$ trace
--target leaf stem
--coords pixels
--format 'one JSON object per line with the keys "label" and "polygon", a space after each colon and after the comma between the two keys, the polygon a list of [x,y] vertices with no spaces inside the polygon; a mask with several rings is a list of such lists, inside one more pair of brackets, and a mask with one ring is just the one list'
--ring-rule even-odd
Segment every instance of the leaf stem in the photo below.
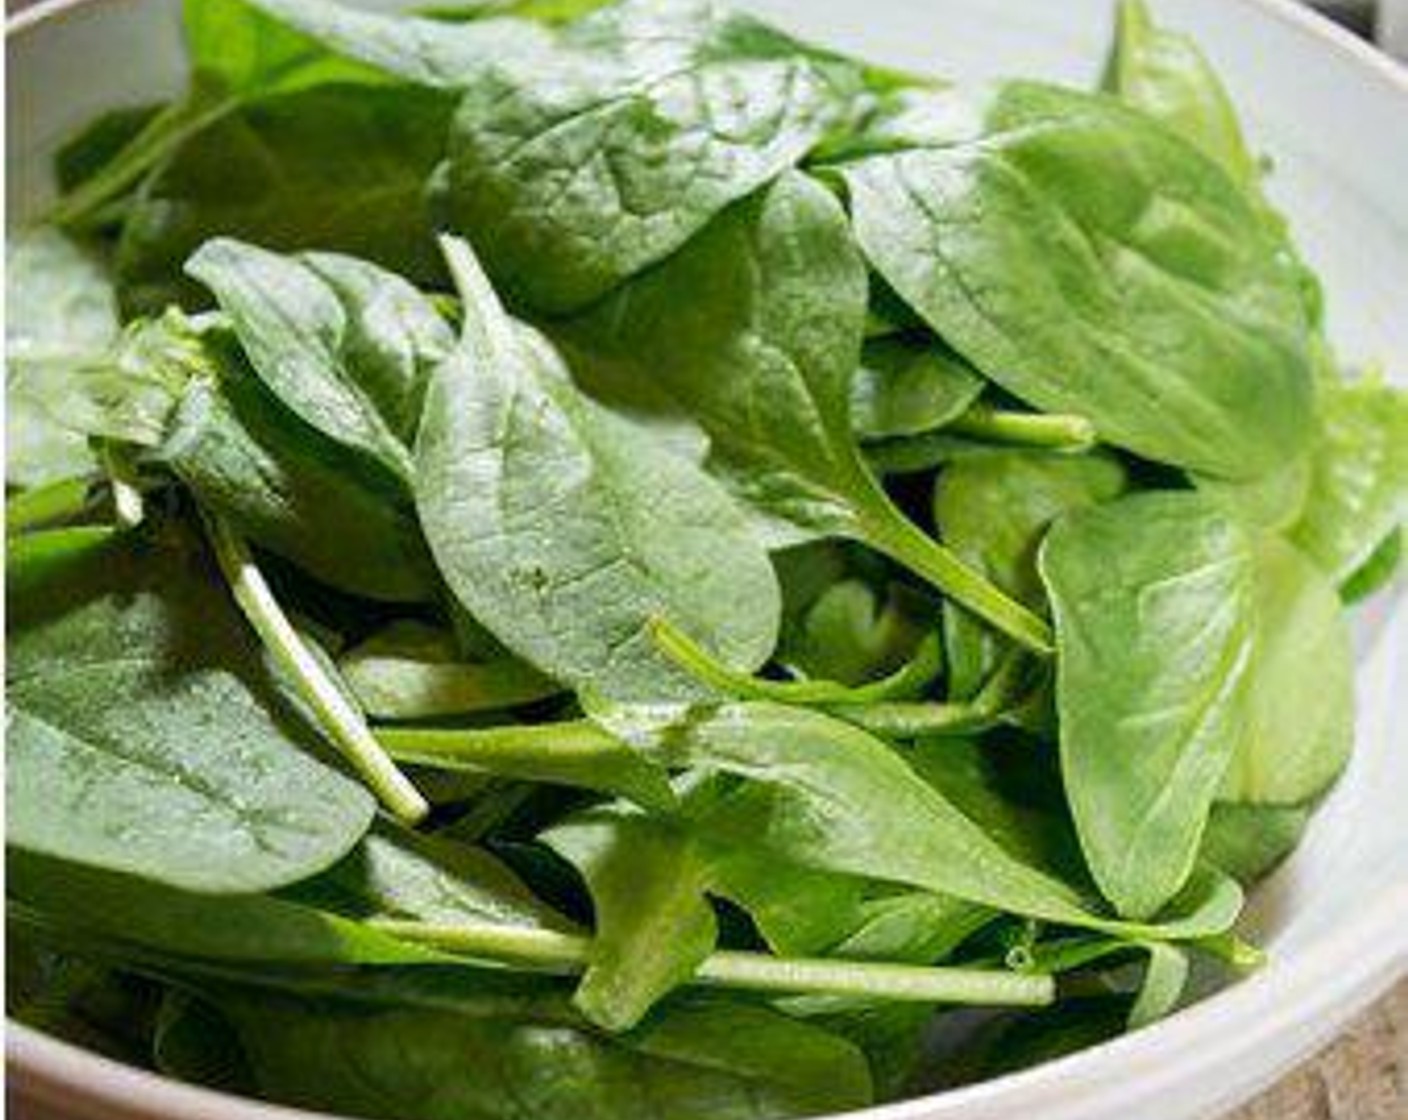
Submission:
{"label": "leaf stem", "polygon": [[294,688],[314,712],[326,734],[390,812],[405,823],[414,825],[427,815],[430,806],[380,746],[362,716],[308,648],[283,611],[241,537],[222,518],[206,512],[206,520],[215,556],[240,608]]}
{"label": "leaf stem", "polygon": [[239,104],[235,97],[222,97],[208,103],[189,97],[185,100],[169,104],[156,113],[143,127],[100,171],[54,203],[43,216],[45,222],[61,227],[80,230],[93,228],[95,217],[118,196],[136,185],[148,171],[155,167],[173,150],[192,136],[228,115]]}
{"label": "leaf stem", "polygon": [[431,767],[477,771],[515,779],[566,785],[624,796],[646,807],[670,808],[675,800],[664,771],[589,721],[577,720],[557,723],[480,728],[429,728],[383,727],[376,732],[381,745],[395,760]]}
{"label": "leaf stem", "polygon": [[725,695],[747,700],[760,700],[801,705],[824,704],[868,704],[918,692],[939,673],[942,659],[941,649],[936,635],[926,635],[910,661],[882,679],[858,687],[827,680],[776,681],[738,672],[723,664],[686,634],[663,617],[655,617],[648,623],[648,632],[657,647],[673,662],[702,683]]}
{"label": "leaf stem", "polygon": [[960,561],[955,555],[912,523],[882,495],[883,507],[879,506],[861,522],[861,538],[927,580],[937,589],[961,606],[1033,652],[1046,656],[1054,653],[1053,638],[1049,625],[1040,617],[1009,597],[994,585]]}
{"label": "leaf stem", "polygon": [[1082,416],[1022,412],[995,409],[985,404],[975,404],[943,429],[953,434],[1000,443],[1059,451],[1076,452],[1087,450],[1095,444],[1097,432],[1089,420]]}
{"label": "leaf stem", "polygon": [[[700,964],[690,982],[696,984],[772,993],[837,995],[914,1002],[1000,1006],[1046,1006],[1054,1000],[1055,986],[1050,977],[1021,975],[1005,970],[916,966],[885,962],[858,962],[810,958],[784,959],[761,953],[715,951]],[[572,975],[584,970],[592,955],[592,941],[588,937],[547,930],[490,923],[460,923],[445,925],[411,921],[374,919],[369,924],[392,936],[447,951]]]}
{"label": "leaf stem", "polygon": [[971,700],[962,702],[887,702],[858,705],[847,704],[825,705],[826,712],[878,736],[895,739],[911,739],[920,737],[971,734],[991,728],[1021,694],[1021,687],[1026,677],[1028,656],[1014,649],[993,672],[981,689]]}

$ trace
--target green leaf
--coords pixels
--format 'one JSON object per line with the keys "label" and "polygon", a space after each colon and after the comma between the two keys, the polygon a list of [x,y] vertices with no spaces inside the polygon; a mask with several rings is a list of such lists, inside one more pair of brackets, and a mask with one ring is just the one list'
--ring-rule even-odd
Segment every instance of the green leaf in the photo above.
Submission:
{"label": "green leaf", "polygon": [[[1097,917],[1075,890],[1016,859],[874,737],[843,722],[807,710],[757,703],[703,708],[617,708],[597,715],[625,743],[666,765],[698,767],[749,779],[740,792],[708,816],[707,826],[715,835],[749,843],[800,865],[901,883],[1010,911],[1074,925],[1110,930],[1147,929]],[[1187,929],[1229,922],[1239,902],[1229,897],[1231,911],[1213,896],[1224,888],[1205,883],[1208,909],[1189,923]],[[1168,936],[1187,936],[1183,928]]]}
{"label": "green leaf", "polygon": [[74,394],[71,387],[73,371],[101,358],[118,335],[117,310],[110,280],[98,259],[53,229],[42,227],[10,236],[6,249],[6,479],[9,486],[33,487],[91,470],[95,464],[84,437],[68,424],[66,414]]}
{"label": "green leaf", "polygon": [[1310,807],[1225,803],[1214,804],[1202,842],[1199,859],[1221,869],[1247,887],[1254,885],[1272,871],[1299,843],[1310,817]]}
{"label": "green leaf", "polygon": [[416,497],[422,524],[445,579],[463,606],[520,657],[562,682],[622,697],[656,697],[662,688],[678,693],[684,683],[656,653],[645,629],[650,617],[663,616],[686,629],[730,665],[749,670],[763,663],[776,639],[781,600],[767,553],[727,494],[697,467],[658,446],[649,436],[594,404],[574,388],[550,346],[508,319],[466,244],[451,241],[446,246],[466,310],[461,346],[432,376],[417,451]]}
{"label": "green leaf", "polygon": [[[550,40],[545,30],[526,19],[475,19],[459,22],[366,11],[332,0],[234,0],[242,6],[258,12],[286,36],[295,35],[325,52],[351,60],[385,77],[432,89],[454,91],[473,80],[479,72],[509,57],[524,65],[544,51]],[[187,0],[199,4],[207,0]]]}
{"label": "green leaf", "polygon": [[595,917],[595,932],[586,969],[573,1002],[589,1020],[610,1031],[633,1028],[659,998],[690,978],[715,946],[717,931],[713,911],[705,895],[707,867],[688,835],[660,821],[631,812],[602,809],[576,816],[550,829],[542,839],[580,871],[590,891]]}
{"label": "green leaf", "polygon": [[13,849],[7,856],[7,891],[25,916],[58,934],[100,942],[128,957],[147,951],[164,956],[254,968],[291,966],[444,964],[448,957],[392,938],[374,929],[298,903],[260,894],[213,895],[180,890],[154,882]]}
{"label": "green leaf", "polygon": [[1295,805],[1316,798],[1333,782],[1347,762],[1353,745],[1354,707],[1354,664],[1350,633],[1335,586],[1311,560],[1279,538],[1267,537],[1258,543],[1254,573],[1254,632],[1251,658],[1247,670],[1249,692],[1243,726],[1239,729],[1232,761],[1223,778],[1219,796],[1224,801]]}
{"label": "green leaf", "polygon": [[[189,256],[211,237],[232,237],[254,242],[272,250],[333,250],[362,257],[421,282],[440,282],[443,272],[424,195],[425,180],[442,154],[449,106],[444,98],[415,90],[367,88],[338,85],[262,101],[228,117],[182,145],[143,186],[128,211],[118,247],[117,268],[124,304],[129,310],[154,311],[175,300],[190,304],[204,296],[180,271]],[[329,197],[328,184],[337,183],[336,193]]]}
{"label": "green leaf", "polygon": [[1130,1030],[1137,1030],[1167,1016],[1175,1009],[1182,996],[1189,977],[1190,964],[1187,952],[1179,947],[1160,943],[1148,943],[1147,948],[1149,957],[1142,983],[1129,1013],[1128,1024]]}
{"label": "green leaf", "polygon": [[432,835],[424,835],[384,822],[372,829],[346,857],[322,874],[285,891],[283,896],[360,921],[370,918],[407,918],[435,922],[482,920],[514,925],[563,929],[566,923],[532,894],[507,866],[483,849]]}
{"label": "green leaf", "polygon": [[9,561],[7,839],[12,846],[202,891],[255,891],[306,877],[333,863],[363,834],[372,817],[372,801],[358,785],[309,757],[310,735],[280,703],[246,637],[243,622],[212,580],[202,555],[185,536],[144,542],[88,533],[35,535],[11,546]]}
{"label": "green leaf", "polygon": [[[775,659],[791,671],[809,680],[835,681],[851,687],[862,687],[900,669],[923,641],[923,617],[932,611],[932,602],[897,584],[880,593],[870,583],[858,578],[837,578],[787,620]],[[842,568],[838,576],[847,577],[847,570]]]}
{"label": "green leaf", "polygon": [[[863,879],[802,866],[757,849],[747,843],[722,842],[696,832],[693,839],[707,861],[709,892],[732,902],[746,912],[771,950],[783,958],[822,953],[856,930],[863,921],[862,898],[867,885]],[[881,954],[876,959],[909,959]]]}
{"label": "green leaf", "polygon": [[391,720],[417,720],[497,710],[533,702],[557,694],[561,687],[506,652],[485,661],[464,659],[450,633],[410,621],[398,621],[375,633],[338,659],[340,672],[368,717]]}
{"label": "green leaf", "polygon": [[1035,802],[1030,796],[1030,788],[1051,790],[1051,783],[1059,781],[1054,760],[1047,756],[1034,760],[1029,742],[1009,743],[995,738],[985,742],[975,738],[933,738],[920,740],[906,749],[905,757],[917,775],[985,831],[987,835],[1013,857],[1053,877],[1085,888],[1090,884],[1082,862],[1079,843],[1063,803]]}
{"label": "green leaf", "polygon": [[1274,468],[1265,474],[1249,480],[1227,480],[1204,475],[1194,475],[1192,479],[1198,490],[1221,501],[1230,513],[1251,527],[1276,532],[1286,531],[1294,525],[1304,511],[1312,476],[1311,457],[1303,453]]}
{"label": "green leaf", "polygon": [[965,362],[935,338],[891,335],[865,342],[861,364],[852,382],[850,403],[852,429],[863,440],[913,435],[943,427],[974,403],[982,391],[984,380]]}
{"label": "green leaf", "polygon": [[1301,517],[1289,532],[1291,539],[1339,583],[1370,557],[1385,536],[1408,520],[1408,393],[1371,377],[1356,381],[1322,384],[1319,388],[1319,429],[1312,452],[1310,489]]}
{"label": "green leaf", "polygon": [[1238,479],[1259,475],[1302,450],[1311,435],[1310,337],[1296,272],[1287,263],[1281,241],[1225,172],[1173,133],[1115,101],[1033,83],[1000,84],[969,111],[968,126],[937,146],[872,157],[843,166],[859,241],[873,266],[955,350],[1003,387],[1038,408],[1089,417],[1102,439],[1154,459]]}
{"label": "green leaf", "polygon": [[439,583],[408,498],[380,472],[368,473],[358,458],[302,423],[276,401],[225,338],[207,336],[210,372],[190,382],[172,419],[169,433],[149,458],[168,467],[194,493],[203,506],[226,517],[247,538],[333,586],[374,599],[402,602],[426,601],[434,596]]}
{"label": "green leaf", "polygon": [[637,279],[588,314],[562,326],[560,334],[590,386],[593,366],[626,366],[637,378],[657,381],[712,439],[713,465],[755,509],[774,520],[779,544],[819,535],[852,536],[897,559],[971,610],[1035,648],[1046,647],[1046,626],[968,570],[903,517],[864,466],[850,428],[850,384],[859,360],[866,305],[866,275],[838,201],[821,185],[798,173],[788,173],[751,198],[728,210],[668,262]]}
{"label": "green leaf", "polygon": [[280,997],[236,998],[226,993],[219,1003],[236,1027],[261,1091],[275,1101],[320,1110],[420,1120],[763,1120],[862,1107],[871,1102],[870,1083],[863,1058],[844,1040],[761,1007],[714,1000],[673,1007],[633,1034],[615,1040],[590,1029],[557,1000],[498,998],[476,1016],[395,1008],[375,1010]]}
{"label": "green leaf", "polygon": [[469,236],[509,298],[550,314],[579,309],[683,246],[717,214],[796,164],[832,129],[845,120],[861,87],[858,67],[809,48],[753,19],[698,0],[624,0],[564,28],[548,52],[505,53],[468,83],[450,135],[445,205],[451,227]]}
{"label": "green leaf", "polygon": [[454,335],[429,302],[402,279],[363,261],[341,255],[317,253],[288,257],[226,238],[207,241],[185,266],[188,273],[210,289],[225,312],[252,368],[274,395],[298,417],[325,436],[377,461],[395,476],[409,483],[412,467],[408,444],[414,439],[429,370],[447,357],[454,345]]}
{"label": "green leaf", "polygon": [[136,186],[148,173],[170,158],[177,149],[246,104],[262,98],[333,82],[362,83],[382,80],[375,72],[335,57],[308,38],[261,14],[244,0],[184,0],[183,13],[192,77],[187,94],[151,115],[142,128],[54,206],[49,219],[60,225],[82,227],[101,223],[109,205]]}
{"label": "green leaf", "polygon": [[1244,727],[1254,636],[1254,557],[1249,537],[1210,500],[1191,493],[1146,493],[1066,515],[1049,532],[1039,555],[1039,568],[1052,604],[1057,632],[1057,694],[1064,784],[1089,869],[1106,897],[1128,918],[1145,918],[1157,912],[1188,880],[1211,803]]}
{"label": "green leaf", "polygon": [[169,990],[160,1007],[151,1042],[151,1059],[157,1070],[167,1076],[189,1083],[246,1095],[253,1093],[252,1079],[237,1040],[229,1026],[210,1004],[179,991]]}
{"label": "green leaf", "polygon": [[[1117,459],[1104,453],[1067,457],[1020,451],[999,451],[959,461],[940,472],[934,492],[934,517],[940,538],[959,558],[1022,604],[1045,614],[1045,595],[1036,568],[1036,551],[1050,523],[1064,513],[1114,499],[1128,487],[1125,469]],[[971,698],[996,667],[1002,641],[962,612],[947,611],[943,619],[949,667],[949,696],[956,698]]]}
{"label": "green leaf", "polygon": [[1221,165],[1243,189],[1255,196],[1259,191],[1261,170],[1243,135],[1231,97],[1197,44],[1184,34],[1155,25],[1144,0],[1121,0],[1118,6],[1116,31],[1103,82],[1104,89],[1164,123]]}

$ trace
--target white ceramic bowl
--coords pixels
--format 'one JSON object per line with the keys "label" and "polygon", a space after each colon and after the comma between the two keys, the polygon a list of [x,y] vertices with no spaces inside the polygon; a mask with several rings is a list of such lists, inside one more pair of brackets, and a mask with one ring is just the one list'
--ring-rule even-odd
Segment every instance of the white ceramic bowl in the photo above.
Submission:
{"label": "white ceramic bowl", "polygon": [[[1377,600],[1358,619],[1360,724],[1354,763],[1316,819],[1297,855],[1257,892],[1247,921],[1272,954],[1272,963],[1256,976],[1156,1026],[1073,1057],[974,1087],[867,1111],[869,1120],[977,1120],[1037,1116],[1045,1120],[1187,1120],[1232,1107],[1324,1042],[1408,967],[1408,718],[1408,666],[1408,603],[1400,592]],[[1256,140],[1277,162],[1273,194],[1290,214],[1306,253],[1327,282],[1333,335],[1349,359],[1381,359],[1400,381],[1408,377],[1408,73],[1325,22],[1282,0],[1153,0],[1161,17],[1198,35],[1231,85]],[[183,77],[176,0],[55,0],[21,16],[10,27],[6,170],[12,221],[32,212],[48,191],[48,157],[62,138],[100,109],[177,90]],[[899,65],[965,78],[1009,74],[1091,83],[1107,40],[1112,0],[761,0],[750,5],[812,37]],[[184,1086],[99,1058],[21,1027],[8,1031],[11,1089],[22,1120],[273,1120],[307,1115]]]}

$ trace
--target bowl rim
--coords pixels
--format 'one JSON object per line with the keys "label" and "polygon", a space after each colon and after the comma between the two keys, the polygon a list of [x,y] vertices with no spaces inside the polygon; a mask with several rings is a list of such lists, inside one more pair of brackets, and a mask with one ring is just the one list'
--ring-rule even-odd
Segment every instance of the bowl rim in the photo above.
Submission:
{"label": "bowl rim", "polygon": [[[1271,1038],[1319,1025],[1304,1050],[1321,1041],[1408,972],[1408,882],[1396,883],[1302,953],[1293,971],[1274,965],[1151,1026],[1055,1060],[979,1083],[836,1115],[836,1120],[926,1120],[940,1106],[944,1118],[957,1118],[972,1108],[985,1117],[1006,1106],[1029,1105],[1069,1089],[1074,1072],[1088,1091],[1081,1105],[1094,1109],[1137,1070],[1144,1100],[1152,1100],[1216,1066],[1226,1066],[1266,1045]],[[194,1120],[335,1120],[334,1115],[285,1106],[184,1083],[101,1055],[6,1018],[6,1066],[20,1074],[21,1092],[42,1103],[78,1105],[80,1115],[185,1117]],[[1369,74],[1408,113],[1408,67],[1296,0],[1234,0],[1284,25]],[[115,0],[43,0],[5,19],[6,46],[35,28]],[[1162,1070],[1159,1057],[1173,1052],[1184,1056],[1176,1072]],[[1219,1048],[1197,1046],[1213,1027],[1223,1040]]]}

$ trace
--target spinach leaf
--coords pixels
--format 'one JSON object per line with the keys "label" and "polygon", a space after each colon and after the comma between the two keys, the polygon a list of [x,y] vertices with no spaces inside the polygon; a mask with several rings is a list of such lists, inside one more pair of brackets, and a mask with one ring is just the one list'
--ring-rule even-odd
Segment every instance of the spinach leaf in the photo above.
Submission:
{"label": "spinach leaf", "polygon": [[13,911],[9,911],[6,934],[6,1013],[8,1018],[116,1060],[137,1064],[147,1060],[147,1037],[159,997],[150,984],[100,963],[55,950],[13,919]]}
{"label": "spinach leaf", "polygon": [[244,634],[243,623],[212,580],[201,552],[182,534],[141,542],[91,532],[27,537],[10,548],[7,683],[11,717],[7,741],[7,842],[23,849],[210,893],[258,890],[303,878],[336,861],[371,822],[372,802],[360,787],[309,756],[310,735],[279,702]]}
{"label": "spinach leaf", "polygon": [[1310,336],[1296,276],[1274,235],[1227,174],[1173,132],[1111,100],[1024,81],[997,85],[972,111],[971,127],[936,146],[871,157],[841,167],[851,197],[856,234],[871,264],[945,340],[987,376],[1034,406],[1089,417],[1103,439],[1149,458],[1237,479],[1260,475],[1305,447],[1311,432]]}
{"label": "spinach leaf", "polygon": [[1318,278],[1299,256],[1289,237],[1288,222],[1266,199],[1261,183],[1267,168],[1249,146],[1228,91],[1196,43],[1188,35],[1154,24],[1144,0],[1120,0],[1117,12],[1117,28],[1102,84],[1104,89],[1172,129],[1224,169],[1258,211],[1268,233],[1282,241],[1282,253],[1297,282],[1309,321],[1317,328],[1323,328],[1323,298]]}
{"label": "spinach leaf", "polygon": [[10,236],[6,251],[6,297],[5,340],[6,390],[6,485],[30,488],[91,470],[95,463],[84,438],[66,422],[65,413],[74,394],[70,388],[73,371],[100,359],[118,334],[117,310],[110,280],[99,260],[52,228],[42,227]]}
{"label": "spinach leaf", "polygon": [[339,251],[365,258],[421,282],[438,283],[444,276],[424,191],[426,178],[442,155],[450,105],[443,97],[416,90],[334,85],[265,100],[227,116],[181,145],[142,186],[128,209],[117,249],[117,270],[124,305],[129,311],[152,312],[174,301],[192,304],[204,294],[180,273],[184,263],[208,238],[243,238],[271,249]]}
{"label": "spinach leaf", "polygon": [[402,602],[426,601],[436,594],[438,579],[412,510],[400,488],[362,466],[355,456],[302,423],[276,401],[232,346],[219,335],[206,335],[208,371],[191,380],[179,402],[164,441],[149,453],[150,461],[167,466],[197,497],[201,505],[227,518],[251,541],[289,560],[333,586],[374,599]]}
{"label": "spinach leaf", "polygon": [[1308,496],[1312,473],[1310,455],[1299,455],[1259,477],[1248,480],[1229,480],[1194,474],[1192,480],[1197,489],[1221,501],[1230,513],[1251,527],[1282,533],[1291,528],[1303,513]]}
{"label": "spinach leaf", "polygon": [[[1045,614],[1045,597],[1036,568],[1036,551],[1049,525],[1063,513],[1114,499],[1128,487],[1125,469],[1117,459],[1103,452],[1069,457],[1019,451],[1002,451],[955,462],[939,474],[934,491],[934,516],[939,536],[954,554],[1018,601]],[[944,631],[949,673],[949,696],[960,699],[972,697],[997,666],[1001,640],[961,612],[949,610],[944,613]]]}
{"label": "spinach leaf", "polygon": [[1229,94],[1197,44],[1191,38],[1176,31],[1156,26],[1144,0],[1119,0],[1115,36],[1102,84],[1105,90],[1160,120],[1219,163],[1244,190],[1254,195],[1259,191],[1261,166],[1247,144]]}
{"label": "spinach leaf", "polygon": [[821,534],[847,536],[864,542],[906,564],[972,611],[1030,646],[1045,648],[1048,637],[1044,623],[982,581],[903,517],[863,465],[849,423],[850,382],[860,360],[867,278],[840,206],[827,190],[801,173],[787,173],[758,194],[729,209],[664,265],[647,273],[559,331],[578,367],[600,364],[632,367],[638,377],[656,379],[713,440],[714,466],[753,507],[777,520],[781,543]]}
{"label": "spinach leaf", "polygon": [[632,1028],[660,997],[688,979],[714,948],[717,932],[713,911],[705,895],[707,866],[687,834],[664,823],[629,811],[617,812],[605,809],[577,816],[551,829],[543,839],[581,872],[592,896],[596,928],[585,973],[573,1001],[590,1021],[614,1032]]}
{"label": "spinach leaf", "polygon": [[1061,923],[1137,935],[1180,937],[1227,928],[1240,903],[1234,886],[1206,880],[1192,886],[1189,899],[1163,927],[1116,922],[1095,915],[1077,891],[1016,859],[877,739],[848,724],[814,712],[765,703],[705,707],[619,707],[598,712],[595,717],[627,745],[666,765],[694,767],[748,779],[738,794],[709,816],[707,823],[715,835],[741,840],[801,865],[907,885]]}
{"label": "spinach leaf", "polygon": [[1226,801],[1296,805],[1313,799],[1328,787],[1346,764],[1353,744],[1354,692],[1351,638],[1334,585],[1310,559],[1280,539],[1269,536],[1258,543],[1254,573],[1254,634],[1248,676],[1247,706],[1230,765],[1223,778],[1219,796]]}
{"label": "spinach leaf", "polygon": [[549,314],[579,309],[684,245],[716,215],[797,163],[823,137],[846,119],[862,84],[857,66],[809,48],[748,16],[726,11],[701,0],[624,0],[565,27],[547,52],[504,53],[468,82],[450,134],[444,204],[451,228],[470,236],[508,298]]}
{"label": "spinach leaf", "polygon": [[1230,803],[1214,804],[1202,842],[1199,859],[1219,868],[1249,888],[1271,872],[1299,843],[1310,816],[1310,807]]}
{"label": "spinach leaf", "polygon": [[1149,943],[1147,949],[1149,958],[1143,980],[1129,1012],[1128,1023],[1129,1030],[1137,1030],[1167,1016],[1175,1009],[1184,992],[1189,976],[1190,964],[1187,952],[1180,947],[1161,943]]}
{"label": "spinach leaf", "polygon": [[261,1092],[283,1103],[329,1111],[426,1120],[604,1120],[608,1117],[630,1120],[761,1120],[861,1107],[872,1100],[865,1060],[850,1044],[826,1032],[758,1006],[719,1000],[675,1005],[634,1033],[615,1040],[592,1030],[558,1000],[498,998],[476,1016],[395,1008],[376,1010],[274,996],[238,997],[223,991],[218,1002],[237,1030]]}
{"label": "spinach leaf", "polygon": [[429,370],[447,357],[454,345],[454,335],[430,303],[405,281],[366,262],[340,255],[320,253],[291,258],[233,240],[221,238],[206,242],[187,264],[187,272],[211,290],[224,310],[253,370],[283,404],[312,428],[383,465],[393,475],[409,484],[412,467],[408,444],[414,440]]}
{"label": "spinach leaf", "polygon": [[[696,829],[692,831],[694,843],[708,865],[708,892],[735,904],[746,913],[769,948],[780,957],[831,954],[834,946],[857,930],[865,920],[862,900],[869,884],[861,878],[806,867],[777,858],[746,843],[723,842]],[[878,953],[876,959],[901,960],[910,959]]]}
{"label": "spinach leaf", "polygon": [[361,921],[370,918],[411,918],[434,922],[452,922],[469,919],[543,928],[565,928],[566,923],[531,893],[509,868],[483,849],[432,835],[424,835],[384,822],[375,826],[345,858],[318,876],[283,891],[284,897]]}
{"label": "spinach leaf", "polygon": [[856,689],[900,669],[924,641],[921,632],[921,609],[930,605],[901,586],[893,586],[881,593],[861,578],[843,578],[830,585],[785,626],[776,659],[803,679],[836,681]]}
{"label": "spinach leaf", "polygon": [[11,850],[7,857],[7,889],[27,921],[58,934],[106,944],[110,950],[136,956],[148,951],[163,956],[243,967],[443,964],[449,959],[428,949],[402,942],[369,927],[296,902],[254,893],[216,895],[193,892],[43,855]]}
{"label": "spinach leaf", "polygon": [[166,992],[153,1029],[151,1043],[151,1060],[156,1069],[168,1077],[232,1093],[253,1094],[253,1082],[237,1040],[229,1026],[211,1005],[184,992],[173,989]]}
{"label": "spinach leaf", "polygon": [[445,579],[461,603],[509,648],[554,679],[621,697],[646,698],[682,689],[683,681],[656,654],[645,630],[650,617],[661,615],[688,629],[729,664],[751,670],[765,660],[775,641],[781,604],[776,580],[764,548],[726,493],[697,467],[654,444],[650,437],[587,399],[574,388],[549,345],[509,320],[466,244],[449,240],[446,250],[464,303],[465,325],[459,348],[432,376],[416,453],[416,501],[426,536]]}
{"label": "spinach leaf", "polygon": [[[552,40],[545,30],[526,19],[475,18],[458,22],[366,11],[331,0],[237,0],[279,27],[284,36],[297,36],[331,55],[339,56],[379,73],[382,77],[432,89],[454,91],[473,80],[479,71],[510,57],[526,67],[531,59],[540,58]],[[491,7],[481,14],[495,15]]]}
{"label": "spinach leaf", "polygon": [[339,658],[338,668],[365,712],[374,719],[417,720],[494,710],[521,705],[555,695],[560,687],[513,656],[502,652],[484,661],[464,660],[451,634],[416,622],[400,621],[377,632]]}
{"label": "spinach leaf", "polygon": [[56,203],[49,216],[57,225],[80,228],[102,223],[109,205],[127,193],[182,145],[244,105],[264,97],[309,88],[325,82],[363,82],[380,80],[374,71],[342,61],[242,0],[183,0],[183,14],[192,75],[186,95],[155,112],[100,169],[94,171]]}
{"label": "spinach leaf", "polygon": [[912,435],[939,428],[961,415],[980,395],[984,382],[971,367],[936,339],[901,335],[892,335],[865,341],[861,364],[852,382],[850,403],[852,430],[863,440]]}
{"label": "spinach leaf", "polygon": [[1151,492],[1065,515],[1049,532],[1039,554],[1039,568],[1054,610],[1058,650],[1056,689],[1064,786],[1090,871],[1103,892],[1123,916],[1138,919],[1155,913],[1188,881],[1212,801],[1243,732],[1254,642],[1254,559],[1251,539],[1210,500],[1192,493]]}
{"label": "spinach leaf", "polygon": [[1053,877],[1085,888],[1090,884],[1082,862],[1079,843],[1064,805],[1037,803],[1021,798],[1023,783],[1045,788],[1055,775],[1055,764],[1041,765],[1018,755],[1031,750],[1030,744],[1007,744],[996,738],[983,742],[975,738],[936,737],[920,740],[907,750],[905,757],[918,776],[984,830],[987,835],[1013,857]]}
{"label": "spinach leaf", "polygon": [[1386,535],[1408,520],[1408,393],[1370,377],[1358,380],[1323,384],[1319,388],[1318,432],[1312,451],[1310,488],[1301,517],[1289,531],[1290,538],[1339,583],[1367,560]]}

